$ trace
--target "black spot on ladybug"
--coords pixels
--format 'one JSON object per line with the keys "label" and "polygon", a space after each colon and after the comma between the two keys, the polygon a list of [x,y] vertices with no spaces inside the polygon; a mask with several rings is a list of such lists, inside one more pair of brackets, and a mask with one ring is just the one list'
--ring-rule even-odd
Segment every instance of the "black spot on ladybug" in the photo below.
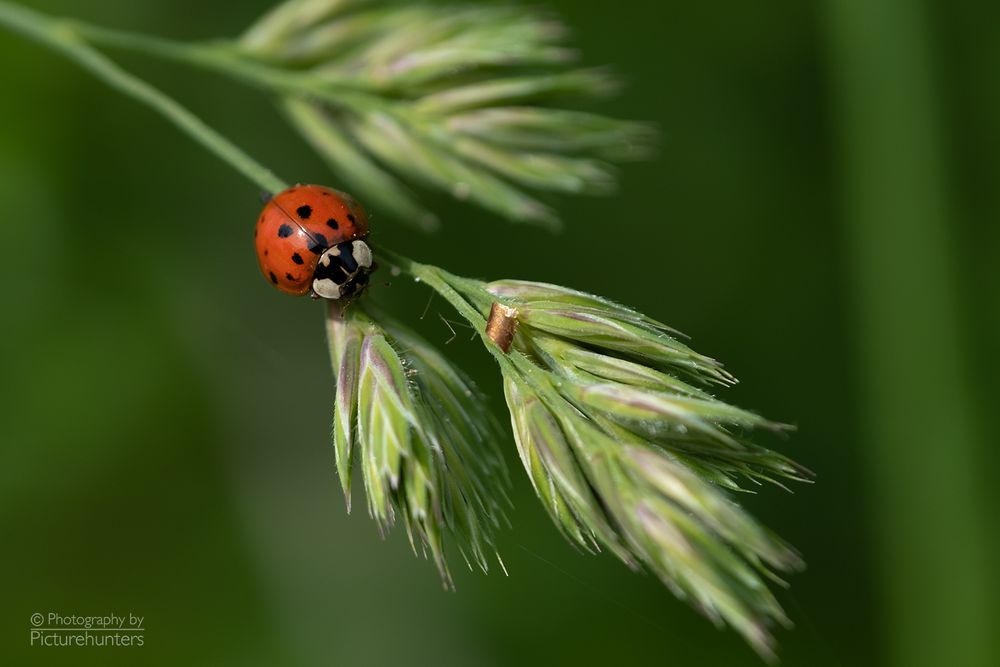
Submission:
{"label": "black spot on ladybug", "polygon": [[278,279],[276,275],[272,272],[270,272],[269,275],[270,279],[273,284],[277,284],[278,283]]}
{"label": "black spot on ladybug", "polygon": [[322,234],[313,234],[313,237],[308,248],[310,252],[318,255],[323,253],[329,246],[329,243],[326,237]]}
{"label": "black spot on ladybug", "polygon": [[302,205],[296,209],[296,213],[301,219],[306,220],[310,218],[312,213],[312,208],[308,205]]}
{"label": "black spot on ladybug", "polygon": [[355,223],[356,221],[354,214],[348,213],[347,217],[348,219],[351,223]]}
{"label": "black spot on ladybug", "polygon": [[331,218],[326,221],[326,225],[331,228],[335,230],[339,228],[338,222],[335,219]]}
{"label": "black spot on ladybug", "polygon": [[268,256],[270,250],[266,249],[264,251],[264,256]]}
{"label": "black spot on ladybug", "polygon": [[286,273],[285,277],[288,281],[295,282],[296,278],[290,273]]}
{"label": "black spot on ladybug", "polygon": [[298,253],[294,253],[291,258],[293,262],[300,265],[303,264],[304,260],[303,259]]}
{"label": "black spot on ladybug", "polygon": [[333,195],[329,192],[324,190],[322,193],[323,196],[331,196]]}
{"label": "black spot on ladybug", "polygon": [[293,229],[290,225],[286,224],[281,224],[278,230],[278,237],[283,238],[287,238],[293,233]]}

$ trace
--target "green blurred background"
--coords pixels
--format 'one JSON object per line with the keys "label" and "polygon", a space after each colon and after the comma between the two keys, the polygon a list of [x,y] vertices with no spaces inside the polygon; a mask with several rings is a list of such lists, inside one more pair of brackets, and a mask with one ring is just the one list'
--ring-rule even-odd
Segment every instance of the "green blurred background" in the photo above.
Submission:
{"label": "green blurred background", "polygon": [[[999,396],[1000,44],[997,7],[980,2],[662,3],[547,0],[570,24],[589,64],[611,63],[629,82],[623,96],[601,107],[614,115],[656,121],[664,132],[658,159],[624,168],[621,193],[609,199],[563,200],[564,235],[507,226],[489,214],[436,197],[428,198],[445,220],[445,232],[428,237],[375,217],[377,238],[411,255],[472,276],[536,278],[593,291],[633,305],[692,334],[696,348],[723,360],[743,381],[727,398],[800,427],[793,439],[771,443],[817,472],[817,483],[787,493],[771,487],[745,501],[763,520],[803,551],[810,567],[779,595],[797,627],[779,634],[784,665],[1000,665],[995,474],[1000,459],[987,428]],[[382,541],[362,509],[345,515],[328,438],[332,393],[319,304],[283,297],[259,278],[250,238],[258,204],[256,189],[151,112],[117,95],[56,55],[3,31],[0,35],[0,199],[3,203],[0,464],[0,659],[4,664],[309,665],[762,664],[733,632],[719,632],[649,577],[634,575],[609,557],[585,557],[561,541],[536,501],[509,444],[516,508],[499,544],[511,575],[458,572],[458,593],[443,593],[432,566],[412,555],[401,533]],[[219,78],[131,56],[115,56],[186,103],[289,181],[330,182],[329,175],[263,96]],[[187,39],[236,34],[267,7],[267,0],[208,2],[192,0],[49,0],[31,5],[113,26]],[[143,648],[40,649],[28,647],[29,616],[49,610],[67,614],[135,613],[147,618]],[[448,312],[439,299],[419,323],[427,292],[396,280],[374,297],[407,315],[431,339],[443,345],[452,336],[435,314]],[[501,392],[495,367],[477,344],[460,335],[447,349],[495,399]],[[624,250],[620,264],[595,271],[590,253],[611,241]]]}

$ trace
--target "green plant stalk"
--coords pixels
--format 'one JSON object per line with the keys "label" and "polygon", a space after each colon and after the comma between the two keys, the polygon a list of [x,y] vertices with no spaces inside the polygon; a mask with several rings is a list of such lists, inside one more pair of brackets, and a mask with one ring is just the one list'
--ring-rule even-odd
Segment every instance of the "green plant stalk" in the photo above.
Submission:
{"label": "green plant stalk", "polygon": [[997,664],[995,593],[997,584],[987,551],[990,532],[996,529],[980,502],[976,434],[969,381],[962,370],[955,260],[948,228],[950,216],[938,100],[946,99],[932,78],[929,17],[922,4],[895,2],[832,2],[827,3],[831,69],[838,98],[846,208],[843,213],[853,295],[859,371],[873,494],[877,516],[875,531],[887,617],[879,636],[886,636],[889,664],[912,666]]}
{"label": "green plant stalk", "polygon": [[420,263],[405,257],[381,246],[377,246],[376,252],[398,267],[402,271],[417,280],[426,284],[450,303],[477,331],[480,337],[497,360],[502,364],[510,363],[509,357],[493,344],[485,332],[486,318],[462,295],[451,284],[467,284],[473,294],[482,291],[482,296],[477,305],[488,309],[493,298],[474,281],[450,274],[447,281],[443,277],[444,271],[437,267]]}
{"label": "green plant stalk", "polygon": [[385,102],[373,101],[370,95],[363,91],[366,87],[363,80],[351,77],[337,77],[331,72],[326,72],[322,78],[307,72],[291,72],[274,68],[266,64],[249,60],[240,54],[236,45],[224,40],[205,42],[180,42],[155,36],[107,28],[72,19],[66,19],[62,22],[91,44],[136,52],[222,74],[266,92],[303,96],[307,98],[319,98],[328,104],[338,107],[347,107],[357,110],[385,108]]}
{"label": "green plant stalk", "polygon": [[[553,383],[560,382],[528,359],[523,353],[515,350],[505,354],[486,334],[486,320],[482,312],[488,312],[492,302],[498,299],[485,290],[479,282],[449,273],[435,266],[420,263],[380,246],[375,249],[378,254],[397,266],[400,270],[428,286],[445,299],[477,332],[484,345],[507,375],[514,377],[520,376],[539,394],[555,405],[560,405],[565,402]],[[459,293],[452,285],[461,285],[464,293]],[[476,301],[475,306],[469,302],[470,297]]]}
{"label": "green plant stalk", "polygon": [[161,91],[126,71],[82,40],[71,24],[51,19],[40,13],[12,4],[0,1],[0,24],[36,41],[69,58],[116,90],[154,109],[197,142],[235,168],[267,191],[276,192],[287,187],[283,182],[230,141],[207,125],[199,118]]}

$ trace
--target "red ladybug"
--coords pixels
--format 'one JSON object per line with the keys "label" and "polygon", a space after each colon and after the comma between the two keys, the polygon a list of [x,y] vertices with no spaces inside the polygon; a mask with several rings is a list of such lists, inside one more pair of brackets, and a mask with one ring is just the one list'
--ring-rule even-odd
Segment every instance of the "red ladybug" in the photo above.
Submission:
{"label": "red ladybug", "polygon": [[363,209],[350,195],[320,185],[296,185],[274,196],[267,202],[256,224],[255,244],[259,265],[264,276],[278,289],[291,295],[303,295],[311,292],[315,298],[339,299],[357,294],[366,284],[373,267],[371,250],[364,240],[368,233],[368,219]]}

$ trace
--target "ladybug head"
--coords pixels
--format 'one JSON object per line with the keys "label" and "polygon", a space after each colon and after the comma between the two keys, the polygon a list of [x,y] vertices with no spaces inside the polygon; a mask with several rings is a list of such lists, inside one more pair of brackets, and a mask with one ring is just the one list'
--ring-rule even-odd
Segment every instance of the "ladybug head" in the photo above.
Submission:
{"label": "ladybug head", "polygon": [[332,246],[323,252],[317,264],[312,283],[312,289],[315,294],[326,299],[336,300],[357,294],[367,285],[369,275],[373,266],[371,249],[363,240],[354,240],[340,243]]}

